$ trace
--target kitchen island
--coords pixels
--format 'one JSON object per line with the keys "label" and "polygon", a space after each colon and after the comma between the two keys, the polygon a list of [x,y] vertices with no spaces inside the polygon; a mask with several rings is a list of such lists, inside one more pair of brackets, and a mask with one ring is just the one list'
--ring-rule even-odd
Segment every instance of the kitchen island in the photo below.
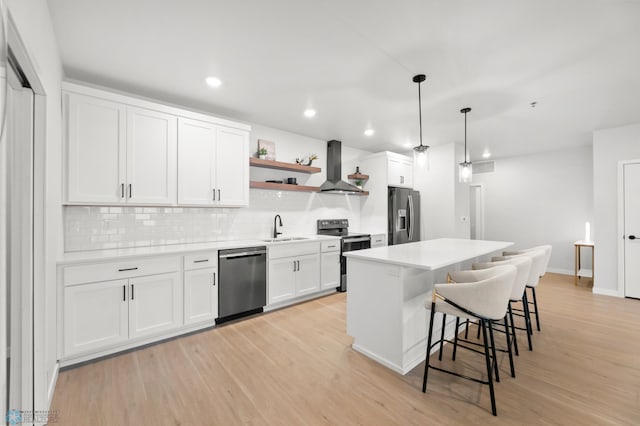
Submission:
{"label": "kitchen island", "polygon": [[[487,260],[514,243],[508,242],[443,238],[344,253],[348,260],[347,291],[347,334],[354,338],[353,349],[403,375],[407,373],[424,360],[429,317],[429,312],[424,306],[436,282],[445,282],[447,273],[454,270],[469,269],[472,262]],[[442,320],[438,314],[434,328],[434,336],[439,336]],[[451,318],[446,330],[448,336],[452,337],[455,319]]]}

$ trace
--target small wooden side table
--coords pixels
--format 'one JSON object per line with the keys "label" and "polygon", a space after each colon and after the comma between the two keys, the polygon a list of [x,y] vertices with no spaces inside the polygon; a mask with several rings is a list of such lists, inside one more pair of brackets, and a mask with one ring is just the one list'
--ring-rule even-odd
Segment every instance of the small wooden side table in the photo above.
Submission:
{"label": "small wooden side table", "polygon": [[577,285],[579,280],[581,278],[580,274],[579,276],[581,264],[581,247],[590,247],[592,252],[592,274],[591,278],[593,284],[595,274],[594,259],[594,252],[595,250],[593,241],[588,242],[583,240],[574,242],[575,252],[575,264],[574,285]]}

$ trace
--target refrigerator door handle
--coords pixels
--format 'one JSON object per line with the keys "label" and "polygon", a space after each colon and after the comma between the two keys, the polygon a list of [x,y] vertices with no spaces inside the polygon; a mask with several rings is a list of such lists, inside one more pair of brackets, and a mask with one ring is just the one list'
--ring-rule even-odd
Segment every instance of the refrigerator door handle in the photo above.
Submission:
{"label": "refrigerator door handle", "polygon": [[409,232],[409,241],[413,241],[414,218],[414,212],[413,199],[412,195],[408,195],[409,207],[409,224],[408,228]]}

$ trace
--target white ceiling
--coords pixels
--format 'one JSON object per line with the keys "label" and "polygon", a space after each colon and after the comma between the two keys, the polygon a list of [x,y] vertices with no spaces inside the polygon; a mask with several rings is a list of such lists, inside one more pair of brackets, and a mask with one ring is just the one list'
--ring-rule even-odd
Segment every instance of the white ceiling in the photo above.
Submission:
{"label": "white ceiling", "polygon": [[[472,160],[478,159],[486,147],[496,158],[591,143],[591,130],[640,122],[640,0],[394,0],[181,0],[48,0],[67,77],[143,95],[245,121],[262,124],[322,139],[339,139],[348,145],[372,151],[385,149],[402,151],[405,143],[418,144],[417,85],[410,79],[419,72],[428,75],[422,86],[424,142],[430,146],[464,140],[462,107],[472,107],[468,117],[468,139]],[[224,84],[215,90],[205,86],[204,79],[211,74],[220,78]],[[306,119],[302,113],[308,106],[317,110],[316,118]],[[376,130],[374,137],[365,137],[362,132],[369,126]]]}

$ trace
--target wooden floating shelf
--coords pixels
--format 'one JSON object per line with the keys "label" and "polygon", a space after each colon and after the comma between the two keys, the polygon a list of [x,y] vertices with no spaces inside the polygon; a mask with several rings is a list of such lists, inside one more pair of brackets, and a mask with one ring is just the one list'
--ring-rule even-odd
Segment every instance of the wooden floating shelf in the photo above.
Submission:
{"label": "wooden floating shelf", "polygon": [[367,180],[369,179],[369,175],[362,174],[358,173],[359,174],[352,174],[348,175],[348,179],[353,180]]}
{"label": "wooden floating shelf", "polygon": [[[308,192],[321,192],[319,187],[314,186],[296,185],[289,184],[268,182],[254,181],[250,181],[250,187],[252,188],[272,190],[283,190],[287,191]],[[360,193],[349,194],[351,195],[364,196],[369,195],[369,191],[364,191]]]}
{"label": "wooden floating shelf", "polygon": [[320,188],[315,186],[296,185],[280,183],[267,182],[255,181],[250,181],[250,187],[253,188],[265,189],[276,190],[297,191],[304,192],[320,192]]}
{"label": "wooden floating shelf", "polygon": [[273,169],[291,171],[312,174],[321,172],[321,168],[317,167],[301,165],[292,163],[288,163],[270,160],[263,160],[258,158],[250,157],[249,160],[250,166]]}

